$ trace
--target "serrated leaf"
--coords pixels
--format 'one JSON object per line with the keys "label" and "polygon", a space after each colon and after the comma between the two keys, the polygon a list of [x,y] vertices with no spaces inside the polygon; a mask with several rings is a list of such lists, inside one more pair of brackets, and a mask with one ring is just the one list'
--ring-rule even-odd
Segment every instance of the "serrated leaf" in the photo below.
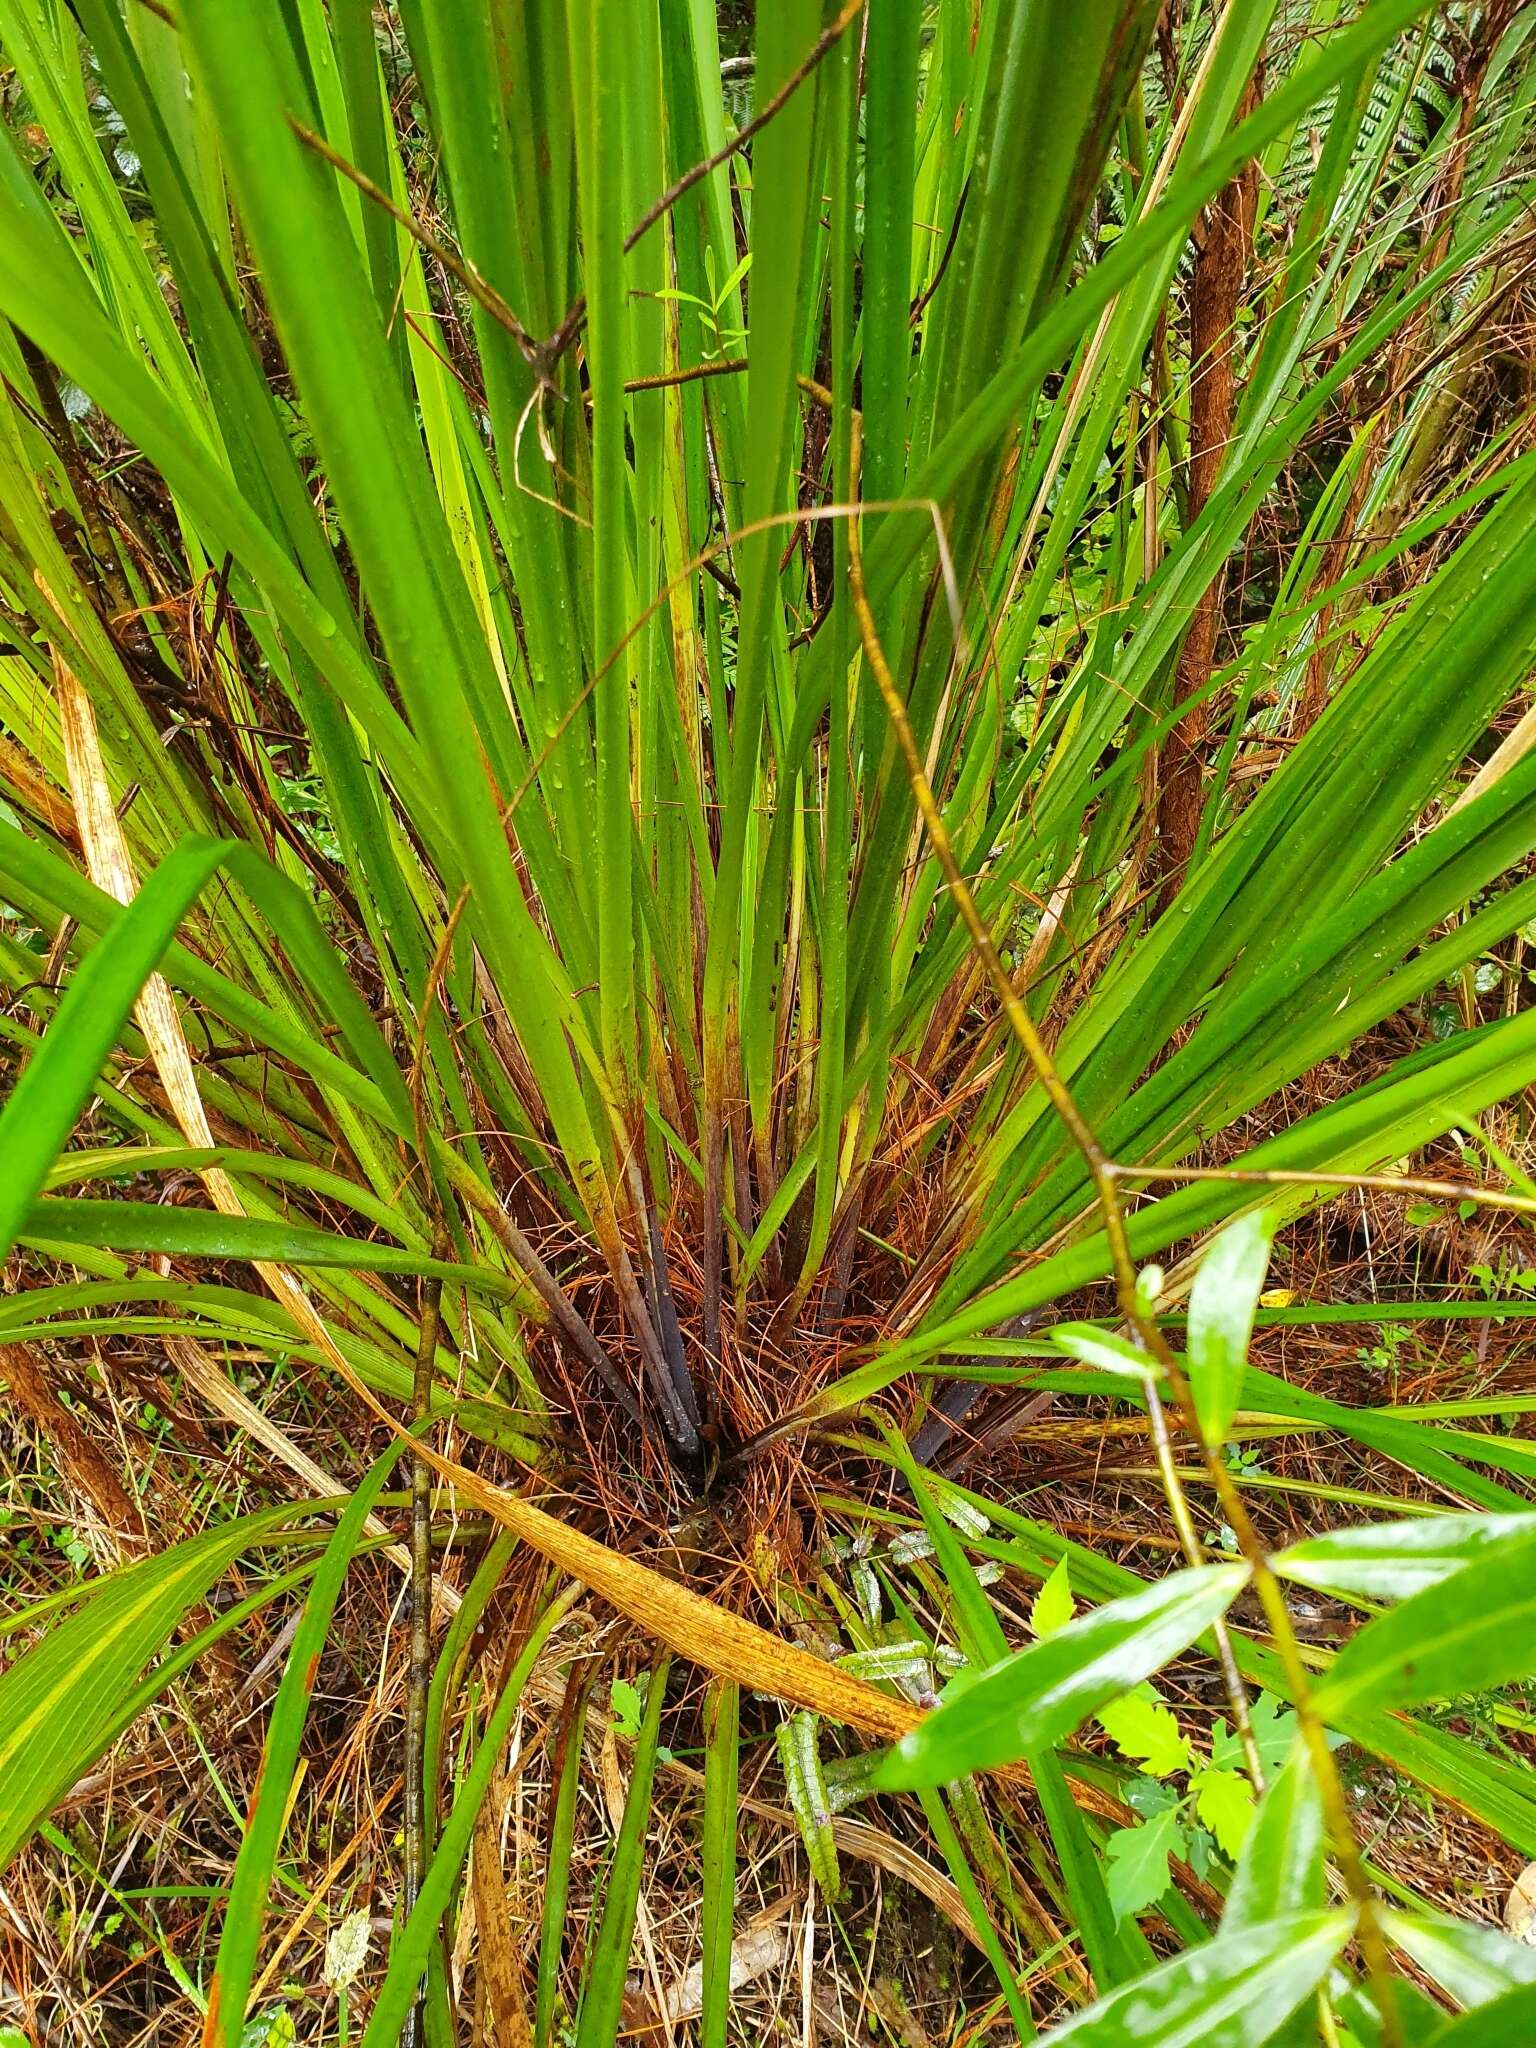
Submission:
{"label": "serrated leaf", "polygon": [[1228,1605],[1247,1580],[1247,1566],[1229,1563],[1186,1570],[1078,1618],[1044,1642],[1034,1644],[980,1674],[961,1697],[946,1701],[889,1751],[875,1780],[880,1789],[897,1790],[939,1785],[1055,1744],[1112,1700],[1138,1684],[1193,1642]]}
{"label": "serrated leaf", "polygon": [[1150,1818],[1182,1804],[1182,1794],[1177,1787],[1155,1778],[1139,1776],[1125,1784],[1123,1794],[1126,1804],[1144,1818]]}
{"label": "serrated leaf", "polygon": [[[1282,1769],[1295,1746],[1298,1725],[1294,1712],[1273,1694],[1261,1691],[1250,1703],[1249,1714],[1250,1727],[1266,1779]],[[1246,1758],[1242,1741],[1224,1719],[1218,1719],[1212,1728],[1211,1763],[1219,1769],[1246,1771]]]}
{"label": "serrated leaf", "polygon": [[1138,1690],[1111,1704],[1098,1714],[1099,1723],[1123,1755],[1138,1760],[1142,1771],[1161,1779],[1188,1768],[1191,1760],[1188,1744],[1172,1711],[1148,1690]]}
{"label": "serrated leaf", "polygon": [[1233,1771],[1210,1769],[1193,1775],[1190,1782],[1200,1820],[1210,1831],[1225,1855],[1234,1861],[1241,1852],[1254,1819],[1254,1803],[1252,1790],[1246,1778]]}
{"label": "serrated leaf", "polygon": [[1071,1622],[1076,1610],[1070,1587],[1067,1557],[1063,1556],[1042,1584],[1031,1605],[1029,1623],[1035,1637],[1042,1640],[1054,1634]]}
{"label": "serrated leaf", "polygon": [[629,1680],[617,1676],[612,1682],[610,1688],[610,1710],[615,1730],[621,1735],[631,1739],[638,1735],[644,1703],[640,1690]]}
{"label": "serrated leaf", "polygon": [[1188,1367],[1196,1408],[1208,1442],[1225,1442],[1234,1416],[1260,1291],[1268,1268],[1275,1224],[1262,1210],[1239,1218],[1218,1233],[1203,1255],[1191,1289],[1187,1329]]}
{"label": "serrated leaf", "polygon": [[254,2016],[246,2022],[240,2036],[239,2048],[292,2048],[297,2038],[295,2024],[288,2007],[271,2007]]}
{"label": "serrated leaf", "polygon": [[1170,1885],[1169,1855],[1184,1855],[1188,1840],[1176,1809],[1169,1809],[1137,1827],[1117,1830],[1106,1838],[1105,1851],[1108,1861],[1107,1890],[1117,1921],[1130,1918],[1156,1903]]}
{"label": "serrated leaf", "polygon": [[1353,1914],[1338,1911],[1295,1916],[1200,1944],[1126,1984],[1052,2031],[1050,2041],[1078,2048],[1207,2048],[1260,2048],[1322,1980],[1352,1931]]}

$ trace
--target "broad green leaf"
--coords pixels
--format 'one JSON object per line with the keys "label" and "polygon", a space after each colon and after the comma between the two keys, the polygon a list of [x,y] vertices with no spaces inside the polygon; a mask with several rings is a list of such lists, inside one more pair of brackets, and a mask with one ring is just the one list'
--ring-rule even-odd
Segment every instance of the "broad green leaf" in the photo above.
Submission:
{"label": "broad green leaf", "polygon": [[1324,1897],[1325,1836],[1321,1803],[1308,1753],[1299,1749],[1282,1771],[1269,1784],[1242,1848],[1221,1924],[1227,1933],[1262,1927],[1279,1917],[1320,1908]]}
{"label": "broad green leaf", "polygon": [[1217,1234],[1201,1256],[1190,1294],[1187,1331],[1188,1367],[1195,1403],[1207,1441],[1219,1445],[1227,1438],[1237,1405],[1258,1299],[1268,1267],[1274,1231],[1273,1218],[1261,1211],[1237,1218]]}
{"label": "broad green leaf", "polygon": [[1049,1332],[1051,1341],[1067,1354],[1101,1370],[1119,1376],[1143,1380],[1159,1378],[1162,1370],[1151,1356],[1117,1333],[1085,1324],[1063,1324]]}
{"label": "broad green leaf", "polygon": [[1516,1987],[1536,1986],[1536,1950],[1489,1926],[1436,1913],[1390,1910],[1383,1916],[1388,1939],[1403,1951],[1458,2004],[1469,2008],[1499,1997]]}
{"label": "broad green leaf", "polygon": [[1118,1920],[1130,1919],[1156,1903],[1167,1890],[1170,1882],[1169,1856],[1186,1854],[1187,1834],[1174,1807],[1133,1827],[1118,1829],[1105,1838],[1105,1853],[1108,1860],[1108,1893],[1113,1909]]}
{"label": "broad green leaf", "polygon": [[1271,1558],[1274,1571],[1285,1577],[1319,1589],[1361,1595],[1370,1599],[1403,1599],[1426,1589],[1465,1567],[1507,1547],[1536,1543],[1536,1514],[1439,1515],[1336,1531],[1288,1547]]}
{"label": "broad green leaf", "polygon": [[1198,1637],[1225,1610],[1247,1579],[1247,1566],[1232,1564],[1191,1569],[1079,1618],[1046,1641],[1032,1645],[985,1672],[957,1699],[940,1707],[891,1750],[875,1777],[883,1790],[938,1785],[973,1771],[990,1768],[1059,1742],[1091,1714],[1156,1671]]}
{"label": "broad green leaf", "polygon": [[1081,2048],[1260,2048],[1322,1980],[1352,1932],[1352,1915],[1339,1911],[1288,1916],[1233,1935],[1220,1935],[1172,1959],[1053,2030],[1051,2039]]}
{"label": "broad green leaf", "polygon": [[1480,1692],[1536,1673],[1536,1581],[1524,1543],[1488,1554],[1464,1584],[1461,1572],[1429,1586],[1393,1610],[1367,1623],[1342,1649],[1317,1691],[1317,1707],[1326,1718],[1361,1707],[1405,1706]]}
{"label": "broad green leaf", "polygon": [[1429,2048],[1509,2048],[1536,2038],[1536,1986],[1524,1985],[1507,1992],[1447,2023],[1430,2037]]}

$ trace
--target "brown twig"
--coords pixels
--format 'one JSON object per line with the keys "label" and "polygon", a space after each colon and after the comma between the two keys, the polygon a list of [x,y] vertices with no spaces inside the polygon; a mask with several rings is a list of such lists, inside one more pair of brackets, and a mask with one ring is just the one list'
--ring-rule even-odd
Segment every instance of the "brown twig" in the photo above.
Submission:
{"label": "brown twig", "polygon": [[[1135,1276],[1114,1183],[1096,1136],[1079,1111],[999,955],[962,874],[931,787],[921,752],[881,645],[865,589],[858,518],[849,525],[849,576],[852,601],[866,657],[887,711],[926,830],[967,933],[1029,1063],[1087,1163],[1104,1208],[1123,1303],[1136,1300]],[[1152,1440],[1161,1478],[1185,1556],[1193,1568],[1207,1562],[1174,1462],[1164,1418],[1148,1373],[1148,1403]],[[1256,1793],[1263,1791],[1264,1775],[1252,1731],[1247,1692],[1224,1622],[1218,1619],[1212,1631],[1228,1699]],[[854,471],[857,476],[861,438],[860,422],[853,422]]]}
{"label": "brown twig", "polygon": [[548,353],[530,334],[513,310],[470,260],[461,256],[384,191],[377,183],[333,148],[329,142],[289,114],[288,121],[297,138],[383,210],[455,278],[482,308],[510,334],[541,386],[551,388]]}
{"label": "brown twig", "polygon": [[[1379,2012],[1385,2048],[1404,2048],[1386,1939],[1354,1830],[1347,1796],[1314,1697],[1301,1647],[1268,1554],[1217,1444],[1207,1441],[1187,1376],[1140,1293],[1114,1168],[1078,1107],[1004,967],[955,858],[920,752],[880,642],[864,586],[857,520],[850,524],[849,586],[865,654],[881,694],[926,831],[968,935],[1028,1063],[1088,1168],[1100,1209],[1121,1313],[1166,1384],[1181,1422],[1198,1447],[1227,1525],[1232,1529],[1272,1635],[1316,1780],[1340,1873],[1355,1910],[1358,1937]],[[1170,1456],[1162,1467],[1185,1555],[1202,1555],[1188,1513],[1183,1487]],[[1247,1695],[1240,1676],[1229,1694],[1238,1727],[1246,1720]],[[855,426],[855,474],[859,435]]]}
{"label": "brown twig", "polygon": [[1224,1182],[1262,1186],[1334,1187],[1416,1195],[1454,1202],[1472,1202],[1484,1208],[1536,1216],[1536,1197],[1480,1188],[1467,1183],[1423,1177],[1285,1169],[1266,1170],[1216,1167],[1141,1166],[1107,1161],[1107,1171],[1113,1179],[1148,1181],[1164,1180],[1183,1183]]}
{"label": "brown twig", "polygon": [[[1237,334],[1242,289],[1250,262],[1257,183],[1256,166],[1250,163],[1210,203],[1196,237],[1189,296],[1189,463],[1185,517],[1194,520],[1217,488],[1231,441],[1237,401]],[[1223,563],[1197,597],[1176,660],[1172,701],[1185,709],[1165,738],[1156,763],[1157,870],[1162,881],[1161,903],[1166,906],[1177,894],[1196,849],[1204,803],[1205,756],[1214,706],[1209,693],[1225,606],[1226,571]],[[1250,85],[1242,111],[1251,112],[1257,103],[1257,85]]]}

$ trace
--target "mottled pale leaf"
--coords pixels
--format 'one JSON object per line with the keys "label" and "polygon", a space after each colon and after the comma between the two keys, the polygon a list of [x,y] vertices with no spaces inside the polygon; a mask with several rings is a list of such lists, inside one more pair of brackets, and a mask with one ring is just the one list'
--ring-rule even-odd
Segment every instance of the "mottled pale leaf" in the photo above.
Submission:
{"label": "mottled pale leaf", "polygon": [[330,1932],[327,1938],[322,1974],[326,1983],[335,1991],[347,1987],[359,1976],[366,1960],[370,1938],[371,1916],[367,1908],[361,1908],[346,1916]]}

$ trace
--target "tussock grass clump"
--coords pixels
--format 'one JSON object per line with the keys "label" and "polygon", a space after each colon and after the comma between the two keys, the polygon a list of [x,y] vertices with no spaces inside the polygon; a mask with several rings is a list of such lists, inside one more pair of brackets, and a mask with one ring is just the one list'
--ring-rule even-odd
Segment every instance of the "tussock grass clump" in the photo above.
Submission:
{"label": "tussock grass clump", "polygon": [[[23,1422],[18,1521],[60,1483],[89,1557],[17,1551],[0,1706],[0,1856],[27,1873],[7,1996],[28,2025],[106,2041],[610,2042],[645,2031],[717,2046],[788,2022],[945,2043],[1063,2025],[1084,2042],[1302,2038],[1427,2040],[1433,2003],[1528,1997],[1518,1953],[1423,1912],[1434,1878],[1374,1864],[1351,1772],[1458,1816],[1490,1870],[1536,1853],[1522,1702],[1529,1455],[1497,1354],[1469,1395],[1333,1399],[1290,1371],[1269,1330],[1376,1304],[1343,1269],[1307,1298],[1269,1267],[1276,1233],[1347,1195],[1451,1246],[1428,1286],[1402,1260],[1390,1325],[1524,1314],[1532,1184],[1518,1105],[1536,1059],[1524,950],[1534,917],[1536,500],[1529,378],[1530,9],[1318,0],[793,0],[719,13],[704,0],[288,0],[279,8],[0,0],[0,978],[5,985],[0,1375]],[[156,1845],[112,1803],[114,1756],[138,1787],[173,1759]],[[1421,1518],[1335,1534],[1320,1503]],[[1349,1479],[1304,1464],[1327,1433]]]}

